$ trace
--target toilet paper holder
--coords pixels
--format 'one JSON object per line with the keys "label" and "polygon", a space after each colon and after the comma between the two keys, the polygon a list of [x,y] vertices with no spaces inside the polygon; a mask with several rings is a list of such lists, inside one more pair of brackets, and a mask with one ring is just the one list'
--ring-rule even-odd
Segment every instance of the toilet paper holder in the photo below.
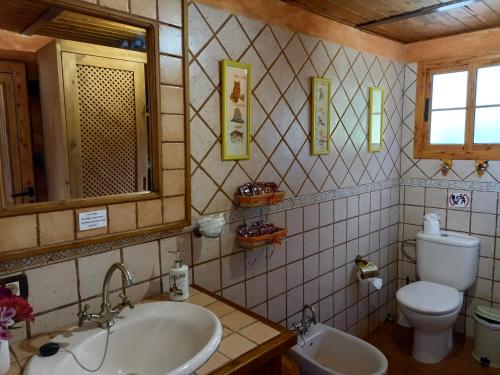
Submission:
{"label": "toilet paper holder", "polygon": [[377,277],[379,273],[379,271],[377,267],[374,262],[370,262],[359,255],[357,255],[355,259],[355,263],[359,272],[358,271],[359,276],[363,279],[367,279]]}

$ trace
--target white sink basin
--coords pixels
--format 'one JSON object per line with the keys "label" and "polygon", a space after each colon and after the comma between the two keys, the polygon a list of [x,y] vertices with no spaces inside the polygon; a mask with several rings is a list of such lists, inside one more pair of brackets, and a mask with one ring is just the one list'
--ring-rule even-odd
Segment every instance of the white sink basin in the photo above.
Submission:
{"label": "white sink basin", "polygon": [[[93,374],[110,375],[173,375],[190,374],[198,368],[213,354],[220,342],[222,334],[222,327],[218,318],[210,311],[202,307],[188,303],[168,302],[138,304],[133,310],[125,309],[116,321],[109,339],[107,356],[101,369]],[[82,364],[91,370],[97,368],[102,359],[106,341],[107,331],[98,327],[89,329],[84,330],[82,328],[70,330],[68,334],[57,336],[50,341],[60,343],[63,348],[55,356],[47,357],[33,356],[27,365],[23,375],[87,375],[90,373],[79,367],[72,355],[64,350],[71,350]]]}

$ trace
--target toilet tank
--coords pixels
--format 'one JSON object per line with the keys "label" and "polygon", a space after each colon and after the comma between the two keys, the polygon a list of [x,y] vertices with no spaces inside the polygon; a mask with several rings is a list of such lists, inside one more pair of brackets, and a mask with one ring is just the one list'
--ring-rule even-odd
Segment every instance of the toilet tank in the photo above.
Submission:
{"label": "toilet tank", "polygon": [[476,279],[479,259],[479,249],[480,243],[478,239],[474,237],[459,233],[447,231],[441,231],[441,235],[428,235],[421,232],[417,233],[416,242],[416,262],[417,274],[421,280],[434,282],[452,287],[460,291],[464,291],[473,285]]}

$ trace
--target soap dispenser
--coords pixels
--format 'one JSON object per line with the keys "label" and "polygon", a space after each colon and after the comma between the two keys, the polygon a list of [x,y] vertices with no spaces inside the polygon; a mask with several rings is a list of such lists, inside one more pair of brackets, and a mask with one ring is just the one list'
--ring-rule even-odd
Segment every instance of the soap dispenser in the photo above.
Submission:
{"label": "soap dispenser", "polygon": [[189,285],[188,266],[183,263],[181,256],[181,252],[177,251],[171,251],[172,254],[176,254],[176,258],[173,266],[170,270],[169,277],[169,285],[170,283],[169,294],[170,300],[175,301],[181,301],[186,300],[189,296]]}

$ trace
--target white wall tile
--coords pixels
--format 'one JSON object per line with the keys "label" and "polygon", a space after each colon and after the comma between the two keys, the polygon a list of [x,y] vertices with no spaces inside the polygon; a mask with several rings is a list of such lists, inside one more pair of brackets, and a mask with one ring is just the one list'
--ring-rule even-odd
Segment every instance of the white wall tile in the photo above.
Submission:
{"label": "white wall tile", "polygon": [[26,273],[30,290],[30,296],[29,301],[32,306],[35,313],[46,311],[57,307],[66,305],[77,301],[77,281],[75,265],[75,261],[67,261],[29,270]]}

